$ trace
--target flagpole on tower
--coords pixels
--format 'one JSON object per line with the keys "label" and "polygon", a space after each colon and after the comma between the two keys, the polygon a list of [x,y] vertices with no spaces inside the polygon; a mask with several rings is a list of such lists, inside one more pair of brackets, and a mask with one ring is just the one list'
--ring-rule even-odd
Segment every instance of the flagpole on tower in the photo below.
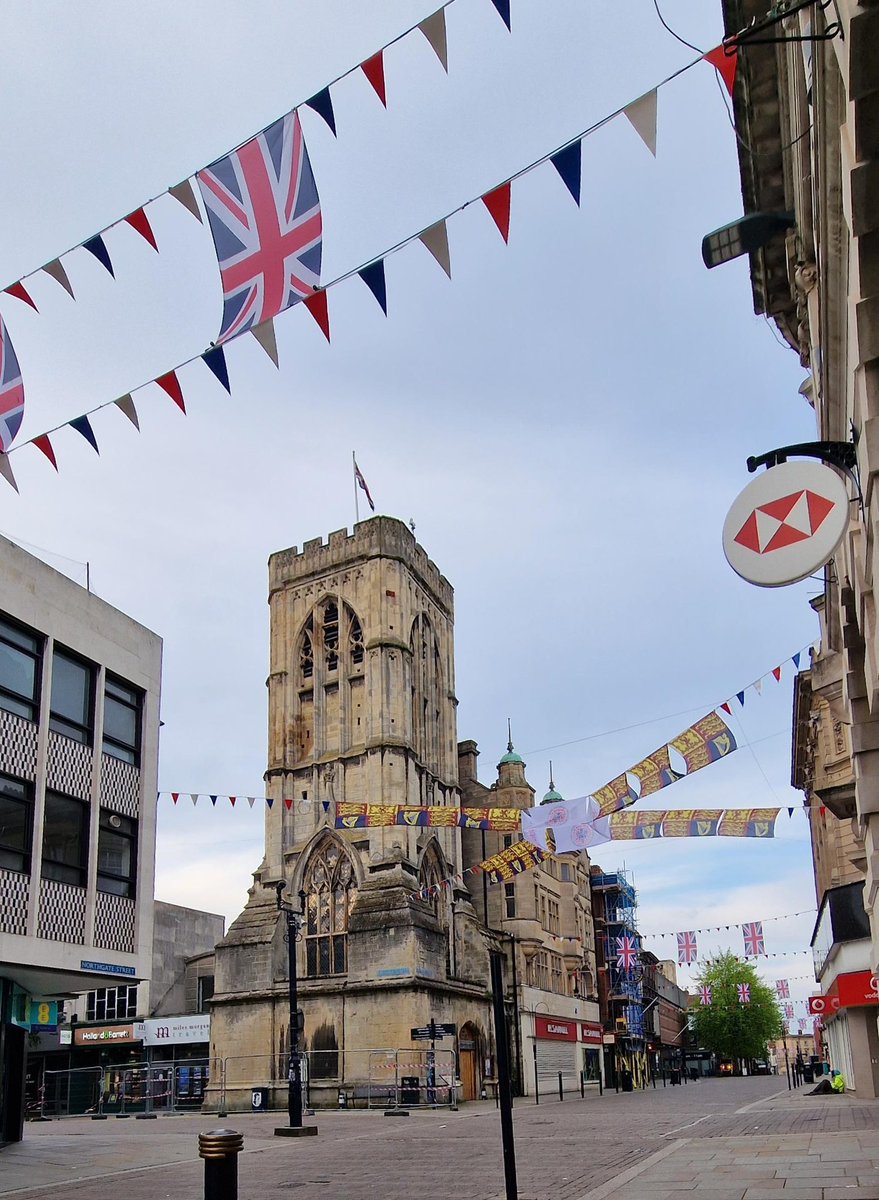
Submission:
{"label": "flagpole on tower", "polygon": [[352,450],[352,478],[354,490],[355,506],[355,515],[356,523],[359,523],[359,511],[358,488],[357,476],[356,457],[356,452]]}

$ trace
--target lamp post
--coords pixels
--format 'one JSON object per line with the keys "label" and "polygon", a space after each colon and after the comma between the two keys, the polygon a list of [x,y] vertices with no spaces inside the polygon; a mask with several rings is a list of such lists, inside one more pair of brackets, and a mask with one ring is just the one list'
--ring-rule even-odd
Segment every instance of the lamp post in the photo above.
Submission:
{"label": "lamp post", "polygon": [[298,909],[281,897],[286,884],[282,881],[276,884],[278,910],[285,914],[287,927],[289,996],[289,1030],[290,1048],[288,1072],[288,1105],[289,1127],[275,1128],[275,1134],[279,1136],[317,1135],[317,1126],[303,1126],[301,1058],[299,1048],[300,1035],[302,1031],[301,1014],[298,1005],[298,984],[296,946],[305,917],[306,894],[303,889],[298,892],[299,905]]}

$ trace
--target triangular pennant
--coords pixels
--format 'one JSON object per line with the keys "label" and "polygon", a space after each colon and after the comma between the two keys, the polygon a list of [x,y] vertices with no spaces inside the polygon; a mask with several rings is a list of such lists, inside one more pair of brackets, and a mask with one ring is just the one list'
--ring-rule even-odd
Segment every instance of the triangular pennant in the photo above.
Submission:
{"label": "triangular pennant", "polygon": [[731,710],[729,702],[725,702],[720,706],[726,713],[731,715]]}
{"label": "triangular pennant", "polygon": [[726,53],[725,48],[722,44],[703,55],[703,59],[715,67],[721,76],[731,97],[733,96],[738,56],[738,47],[734,48],[731,54]]}
{"label": "triangular pennant", "polygon": [[122,413],[123,412],[136,429],[140,429],[138,416],[134,402],[130,393],[118,398],[114,403]]}
{"label": "triangular pennant", "polygon": [[381,259],[359,270],[358,274],[369,289],[379,304],[383,312],[387,317],[387,303],[386,284],[384,260]]}
{"label": "triangular pennant", "polygon": [[57,472],[58,467],[54,451],[48,435],[44,434],[34,438],[33,443],[48,459]]}
{"label": "triangular pennant", "polygon": [[115,276],[111,260],[102,236],[98,234],[83,243],[83,247],[93,255],[105,268],[114,278]]}
{"label": "triangular pennant", "polygon": [[7,454],[0,452],[0,473],[13,488],[17,493],[19,490]]}
{"label": "triangular pennant", "polygon": [[6,293],[25,302],[32,307],[35,311],[39,311],[35,303],[21,282],[16,282],[5,289]]}
{"label": "triangular pennant", "polygon": [[798,652],[792,656],[792,661],[796,669],[799,669],[801,654],[802,653]]}
{"label": "triangular pennant", "polygon": [[420,239],[450,279],[450,255],[446,223],[444,219],[420,234]]}
{"label": "triangular pennant", "polygon": [[322,801],[322,806],[325,813],[329,813],[330,802],[326,800]]}
{"label": "triangular pennant", "polygon": [[578,206],[580,205],[581,182],[581,143],[579,140],[552,155],[550,160],[562,179]]}
{"label": "triangular pennant", "polygon": [[418,27],[433,49],[446,72],[448,72],[448,61],[445,10],[442,8],[422,21]]}
{"label": "triangular pennant", "polygon": [[148,220],[145,210],[140,208],[125,217],[125,221],[134,229],[151,245],[154,250],[159,251],[153,231]]}
{"label": "triangular pennant", "polygon": [[511,192],[511,183],[508,181],[497,188],[483,195],[482,200],[495,223],[505,243],[508,242],[509,235]]}
{"label": "triangular pennant", "polygon": [[745,695],[744,690],[740,692],[736,693],[736,697],[741,707],[744,707],[745,703]]}
{"label": "triangular pennant", "polygon": [[190,180],[187,179],[169,189],[169,194],[185,207],[200,223],[203,223],[201,212]]}
{"label": "triangular pennant", "polygon": [[754,689],[758,695],[762,693],[762,685],[763,687],[762,679],[757,679],[753,684]]}
{"label": "triangular pennant", "polygon": [[247,797],[248,806],[252,809],[255,802],[257,798],[252,796]]}
{"label": "triangular pennant", "polygon": [[177,804],[179,797],[179,793],[175,793],[171,793],[172,802],[175,806]]}
{"label": "triangular pennant", "polygon": [[290,811],[293,803],[292,798],[284,798],[284,803],[288,811]]}
{"label": "triangular pennant", "polygon": [[336,133],[336,128],[334,112],[329,89],[327,86],[317,93],[304,103],[311,108],[321,116],[327,124],[335,137]]}
{"label": "triangular pennant", "polygon": [[68,293],[71,297],[75,299],[73,290],[66,272],[59,259],[56,259],[46,265],[41,269],[59,283]]}
{"label": "triangular pennant", "polygon": [[772,670],[772,674],[777,681],[781,680],[782,667],[778,666]]}
{"label": "triangular pennant", "polygon": [[236,797],[234,796],[230,796],[229,798],[231,806],[234,808],[236,801]]}
{"label": "triangular pennant", "polygon": [[182,391],[180,384],[175,371],[171,371],[157,378],[155,381],[169,396],[185,415],[186,411]]}
{"label": "triangular pennant", "polygon": [[216,804],[218,797],[216,794],[211,794],[209,797],[211,801],[212,806],[216,808]]}
{"label": "triangular pennant", "polygon": [[273,320],[270,318],[260,324],[251,328],[250,332],[261,346],[277,368],[279,364],[278,353]]}
{"label": "triangular pennant", "polygon": [[190,794],[193,806],[196,806],[200,794]]}
{"label": "triangular pennant", "polygon": [[266,800],[266,804],[269,809],[273,808],[274,798],[268,797]]}
{"label": "triangular pennant", "polygon": [[317,322],[328,342],[330,342],[330,331],[327,296],[325,290],[320,290],[304,297],[305,306]]}
{"label": "triangular pennant", "polygon": [[503,20],[508,30],[512,29],[511,28],[510,0],[492,0],[492,3]]}
{"label": "triangular pennant", "polygon": [[223,346],[216,346],[202,354],[202,360],[229,394],[231,394],[227,365]]}
{"label": "triangular pennant", "polygon": [[67,423],[84,437],[92,446],[97,453],[99,453],[98,445],[87,415],[84,415],[73,419]]}
{"label": "triangular pennant", "polygon": [[653,156],[656,157],[657,117],[657,89],[653,90],[626,107],[624,113]]}
{"label": "triangular pennant", "polygon": [[790,807],[788,808],[789,818],[792,818],[794,811],[794,807]]}
{"label": "triangular pennant", "polygon": [[361,68],[384,106],[386,107],[386,97],[383,58],[383,50],[361,64]]}

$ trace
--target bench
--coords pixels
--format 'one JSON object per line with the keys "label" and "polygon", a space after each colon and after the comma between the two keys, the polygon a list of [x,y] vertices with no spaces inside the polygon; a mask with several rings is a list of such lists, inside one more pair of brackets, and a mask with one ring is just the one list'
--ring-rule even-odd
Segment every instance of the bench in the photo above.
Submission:
{"label": "bench", "polygon": [[379,1086],[370,1087],[366,1084],[357,1084],[349,1087],[342,1087],[338,1089],[339,1100],[338,1109],[356,1108],[357,1100],[364,1101],[364,1106],[368,1107],[370,1097],[383,1104],[393,1103],[393,1089]]}

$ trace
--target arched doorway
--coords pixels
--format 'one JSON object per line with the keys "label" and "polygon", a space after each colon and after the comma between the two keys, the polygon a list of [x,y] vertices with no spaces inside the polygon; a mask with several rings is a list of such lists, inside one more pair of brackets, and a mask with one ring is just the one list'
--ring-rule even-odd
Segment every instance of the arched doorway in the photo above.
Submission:
{"label": "arched doorway", "polygon": [[458,1034],[459,1069],[462,1088],[462,1101],[475,1100],[480,1096],[479,1051],[479,1037],[477,1029],[472,1023],[468,1022],[461,1027]]}

